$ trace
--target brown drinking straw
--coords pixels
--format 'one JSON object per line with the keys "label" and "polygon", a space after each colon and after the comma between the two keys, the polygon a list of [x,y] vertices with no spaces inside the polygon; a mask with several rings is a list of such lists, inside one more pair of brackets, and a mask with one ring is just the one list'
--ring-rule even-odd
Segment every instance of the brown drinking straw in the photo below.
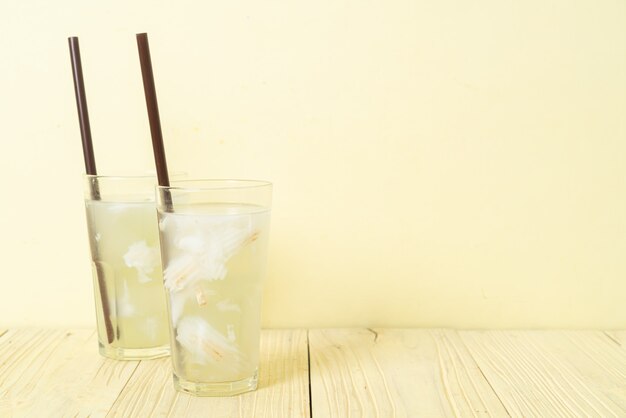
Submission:
{"label": "brown drinking straw", "polygon": [[83,150],[86,173],[89,175],[96,175],[97,173],[93,148],[89,118],[82,69],[79,42],[77,37],[68,37],[75,93]]}
{"label": "brown drinking straw", "polygon": [[[81,135],[86,174],[91,175],[97,175],[96,167],[91,134],[85,90],[82,69],[79,42],[77,36],[68,38],[73,75],[74,85]],[[106,284],[104,280],[104,276],[99,264],[96,261],[97,276],[108,343],[113,342],[113,328],[110,316],[110,309],[107,296]],[[100,194],[97,181],[94,178],[94,182],[90,188],[93,200],[100,200]],[[97,254],[97,250],[92,243],[92,254]]]}
{"label": "brown drinking straw", "polygon": [[[158,185],[167,187],[170,186],[164,147],[156,93],[150,53],[147,33],[141,33],[136,35],[144,88],[146,102],[151,133],[154,156],[157,171]],[[166,210],[171,211],[172,207],[171,197],[166,189],[164,195]]]}

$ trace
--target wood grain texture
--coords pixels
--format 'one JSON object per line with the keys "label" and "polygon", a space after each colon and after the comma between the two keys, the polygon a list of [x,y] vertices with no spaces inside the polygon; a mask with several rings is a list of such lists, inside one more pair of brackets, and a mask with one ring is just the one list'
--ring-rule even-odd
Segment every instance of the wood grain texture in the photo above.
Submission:
{"label": "wood grain texture", "polygon": [[466,349],[455,331],[394,329],[331,329],[329,330],[309,330],[311,365],[312,416],[334,417],[369,416],[391,417],[398,416],[507,416],[506,411],[492,390]]}
{"label": "wood grain texture", "polygon": [[105,416],[138,363],[134,362],[119,362],[102,358],[98,353],[95,330],[54,330],[24,329],[22,330],[9,330],[0,340],[0,416],[25,417],[69,416],[73,417],[88,416],[94,417]]}
{"label": "wood grain texture", "polygon": [[306,330],[263,330],[261,340],[261,361],[259,375],[259,387],[257,391],[233,397],[213,398],[196,397],[176,392],[173,387],[170,360],[166,359],[141,363],[116,401],[108,416],[113,417],[142,416],[152,416],[163,417],[167,416],[238,417],[254,417],[258,416],[279,417],[309,417],[307,343]]}
{"label": "wood grain texture", "polygon": [[626,330],[614,330],[610,331],[604,331],[605,335],[619,346],[626,350]]}
{"label": "wood grain texture", "polygon": [[329,329],[308,331],[302,330],[266,330],[262,332],[259,390],[229,398],[201,398],[175,392],[172,383],[170,359],[122,362],[105,359],[98,354],[95,331],[89,330],[8,329],[0,332],[0,417],[104,417],[154,416],[207,417],[309,417],[309,359],[313,417],[486,416],[626,416],[626,331],[467,331],[392,329]]}
{"label": "wood grain texture", "polygon": [[460,335],[479,366],[510,414],[514,416],[626,416],[626,358],[617,345],[612,342],[600,331],[461,331]]}

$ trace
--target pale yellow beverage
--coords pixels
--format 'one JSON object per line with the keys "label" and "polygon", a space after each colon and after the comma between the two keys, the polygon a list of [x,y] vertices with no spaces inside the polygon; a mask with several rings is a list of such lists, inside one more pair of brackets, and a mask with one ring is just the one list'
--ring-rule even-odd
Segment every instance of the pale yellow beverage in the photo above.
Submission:
{"label": "pale yellow beverage", "polygon": [[259,359],[260,317],[262,282],[265,269],[269,231],[269,210],[260,206],[240,204],[204,204],[180,205],[175,203],[173,212],[158,211],[164,269],[164,282],[169,303],[172,355],[175,385],[177,389],[198,395],[231,395],[256,388]]}
{"label": "pale yellow beverage", "polygon": [[86,206],[89,235],[92,252],[96,309],[99,343],[101,355],[116,359],[140,359],[160,357],[169,354],[169,345],[167,311],[163,284],[155,203],[151,201],[139,202],[114,202],[103,200],[86,200]]}

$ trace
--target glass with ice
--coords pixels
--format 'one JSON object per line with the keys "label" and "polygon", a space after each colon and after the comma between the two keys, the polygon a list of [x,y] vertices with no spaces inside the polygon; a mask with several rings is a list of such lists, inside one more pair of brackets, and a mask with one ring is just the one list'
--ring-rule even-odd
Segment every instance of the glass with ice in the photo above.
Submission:
{"label": "glass with ice", "polygon": [[128,177],[115,177],[87,175],[85,179],[85,202],[92,261],[98,335],[100,353],[104,356],[119,360],[146,359],[169,355],[169,345],[167,311],[163,286],[154,191],[156,178],[152,176]]}
{"label": "glass with ice", "polygon": [[222,396],[233,395],[256,389],[259,358],[261,291],[266,262],[270,220],[271,183],[245,180],[197,180],[172,183],[170,187],[157,186],[157,203],[165,288],[168,302],[174,383],[177,390],[201,396]]}

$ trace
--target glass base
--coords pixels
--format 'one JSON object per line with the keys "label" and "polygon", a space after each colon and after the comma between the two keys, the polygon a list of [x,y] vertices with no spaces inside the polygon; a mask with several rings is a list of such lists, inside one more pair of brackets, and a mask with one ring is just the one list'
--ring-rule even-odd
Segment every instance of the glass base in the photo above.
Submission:
{"label": "glass base", "polygon": [[157,347],[143,348],[122,348],[109,346],[105,346],[99,342],[99,351],[102,356],[116,360],[139,360],[154,359],[169,356],[170,354],[170,347],[167,345]]}
{"label": "glass base", "polygon": [[217,397],[238,395],[247,392],[257,390],[258,375],[256,371],[253,376],[238,381],[226,382],[202,383],[191,382],[174,375],[174,386],[176,390],[182,392],[197,396]]}

